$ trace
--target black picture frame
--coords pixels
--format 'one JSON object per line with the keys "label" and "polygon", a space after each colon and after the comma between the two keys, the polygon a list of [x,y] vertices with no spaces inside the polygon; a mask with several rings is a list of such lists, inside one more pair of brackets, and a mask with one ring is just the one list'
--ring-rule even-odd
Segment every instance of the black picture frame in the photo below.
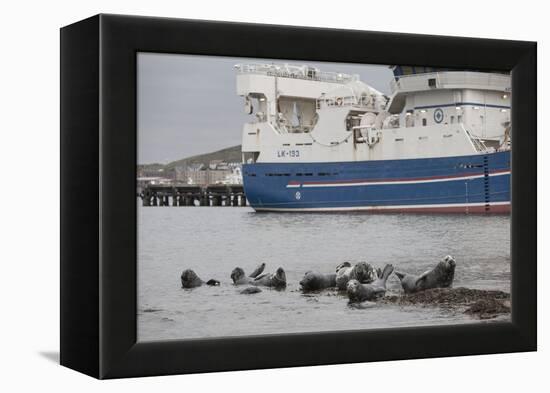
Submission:
{"label": "black picture frame", "polygon": [[[528,351],[537,349],[536,248],[536,130],[536,42],[514,41],[279,26],[112,15],[101,14],[62,28],[61,35],[61,364],[97,378],[111,378],[344,363]],[[323,61],[350,63],[423,65],[491,70],[510,70],[512,74],[512,117],[516,136],[512,153],[511,322],[406,328],[165,341],[141,343],[136,342],[136,99],[136,53],[146,52]],[[239,352],[238,357],[226,355]]]}

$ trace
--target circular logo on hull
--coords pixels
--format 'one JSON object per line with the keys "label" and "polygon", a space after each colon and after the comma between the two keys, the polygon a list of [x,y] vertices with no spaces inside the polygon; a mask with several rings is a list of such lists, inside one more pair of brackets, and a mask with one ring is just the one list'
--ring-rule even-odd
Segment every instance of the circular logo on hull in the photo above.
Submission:
{"label": "circular logo on hull", "polygon": [[434,120],[436,123],[440,123],[443,121],[444,115],[443,110],[440,108],[439,108],[434,111]]}
{"label": "circular logo on hull", "polygon": [[296,200],[300,200],[301,198],[301,194],[298,190],[295,194],[295,198]]}

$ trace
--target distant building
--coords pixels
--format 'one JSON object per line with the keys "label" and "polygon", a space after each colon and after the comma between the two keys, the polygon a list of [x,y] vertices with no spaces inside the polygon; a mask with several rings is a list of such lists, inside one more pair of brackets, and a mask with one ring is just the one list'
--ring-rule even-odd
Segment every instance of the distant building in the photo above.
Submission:
{"label": "distant building", "polygon": [[176,174],[173,168],[167,170],[161,167],[137,166],[137,178],[161,178],[173,180],[176,178]]}
{"label": "distant building", "polygon": [[224,163],[223,160],[211,160],[209,164],[209,169],[214,170],[218,169],[222,169],[221,166],[223,166]]}
{"label": "distant building", "polygon": [[211,162],[208,167],[199,169],[190,165],[178,167],[175,168],[175,180],[180,183],[201,185],[218,184],[238,184],[242,182],[241,177],[234,175],[238,167],[238,174],[240,174],[240,163],[236,165],[226,163],[220,160],[221,161]]}

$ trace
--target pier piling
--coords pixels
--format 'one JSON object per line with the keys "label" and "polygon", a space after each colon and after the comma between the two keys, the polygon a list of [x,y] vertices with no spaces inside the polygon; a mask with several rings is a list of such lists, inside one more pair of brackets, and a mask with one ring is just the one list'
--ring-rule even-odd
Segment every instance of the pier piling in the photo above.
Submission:
{"label": "pier piling", "polygon": [[218,184],[205,186],[193,185],[161,185],[151,184],[146,186],[140,191],[138,195],[142,200],[142,206],[146,207],[153,206],[195,206],[195,199],[200,206],[218,206],[233,207],[246,206],[246,200],[243,185],[228,185]]}

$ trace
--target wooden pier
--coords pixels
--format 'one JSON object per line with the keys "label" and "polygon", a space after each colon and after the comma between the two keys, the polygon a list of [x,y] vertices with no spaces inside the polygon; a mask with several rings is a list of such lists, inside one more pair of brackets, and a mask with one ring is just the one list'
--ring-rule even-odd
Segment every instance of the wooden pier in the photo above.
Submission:
{"label": "wooden pier", "polygon": [[246,197],[244,193],[244,189],[242,185],[210,185],[206,186],[192,185],[147,185],[138,194],[142,201],[143,206],[186,206],[190,207],[197,206],[239,206],[243,207],[247,205]]}

